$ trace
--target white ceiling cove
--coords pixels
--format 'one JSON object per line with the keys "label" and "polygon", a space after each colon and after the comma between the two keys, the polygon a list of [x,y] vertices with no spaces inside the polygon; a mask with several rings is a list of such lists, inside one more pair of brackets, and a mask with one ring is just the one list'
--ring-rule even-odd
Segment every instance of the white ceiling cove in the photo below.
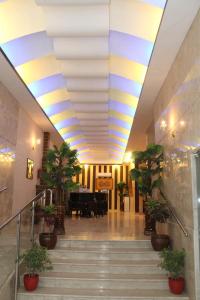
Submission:
{"label": "white ceiling cove", "polygon": [[[7,0],[0,3],[0,25],[3,29],[0,34],[0,46],[25,84],[59,133],[73,148],[77,148],[80,161],[86,163],[118,163],[122,162],[125,150],[132,150],[143,136],[152,119],[151,108],[156,95],[160,88],[172,62],[197,10],[197,1],[191,0],[189,6],[187,0],[169,0],[157,40],[156,37],[166,4],[166,0]],[[22,90],[24,85],[13,84],[1,77],[17,97]],[[174,25],[178,22],[176,29],[177,38],[171,37],[169,33]],[[32,100],[29,96],[22,98],[27,107]],[[185,18],[187,8],[190,15]],[[156,40],[153,56],[151,54]]]}

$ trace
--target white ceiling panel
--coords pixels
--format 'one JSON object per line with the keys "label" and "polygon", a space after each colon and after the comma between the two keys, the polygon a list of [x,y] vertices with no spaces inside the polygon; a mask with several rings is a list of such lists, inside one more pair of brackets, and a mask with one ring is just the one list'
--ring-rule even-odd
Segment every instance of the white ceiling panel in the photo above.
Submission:
{"label": "white ceiling panel", "polygon": [[61,66],[62,72],[66,77],[107,77],[109,72],[109,65],[108,60],[61,60],[63,61],[59,61]]}
{"label": "white ceiling panel", "polygon": [[109,81],[108,76],[104,76],[106,77],[92,77],[94,78],[89,77],[85,78],[83,77],[79,77],[73,78],[69,77],[66,79],[66,83],[68,91],[82,91],[80,92],[87,91],[96,91],[94,92],[103,91],[107,91],[108,93],[109,87]]}
{"label": "white ceiling panel", "polygon": [[96,5],[105,4],[109,4],[110,0],[36,0],[36,2],[37,4],[45,6],[45,5],[49,6],[66,5],[73,5],[71,6],[78,5]]}
{"label": "white ceiling panel", "polygon": [[91,102],[99,103],[97,102],[103,103],[107,103],[108,101],[108,93],[104,92],[70,92],[70,100],[73,102],[79,102],[77,103],[86,102]]}
{"label": "white ceiling panel", "polygon": [[92,127],[90,126],[82,126],[81,128],[82,132],[83,130],[84,132],[89,134],[89,133],[93,134],[91,133],[95,134],[95,132],[99,131],[103,132],[107,132],[108,130],[108,126],[97,126],[97,125]]}
{"label": "white ceiling panel", "polygon": [[95,118],[94,119],[88,118],[90,119],[83,119],[79,120],[79,122],[81,127],[84,126],[90,126],[92,129],[92,127],[101,126],[108,126],[108,121],[106,117],[104,120]]}
{"label": "white ceiling panel", "polygon": [[67,37],[69,38],[64,37],[60,37],[58,38],[54,38],[53,44],[54,46],[54,50],[57,58],[60,59],[108,59],[109,53],[109,45],[108,38],[106,37]]}
{"label": "white ceiling panel", "polygon": [[103,112],[108,112],[108,104],[91,103],[84,103],[86,104],[80,103],[73,103],[73,109],[77,112],[85,112],[87,113],[92,112],[97,113],[95,112],[100,112],[105,113]]}
{"label": "white ceiling panel", "polygon": [[91,113],[76,113],[76,117],[81,120],[82,119],[86,120],[86,119],[90,121],[90,120],[94,119],[92,120],[108,120],[108,113],[96,113],[98,112],[94,113],[91,116]]}
{"label": "white ceiling panel", "polygon": [[109,36],[109,5],[93,5],[87,6],[81,5],[83,6],[65,6],[61,7],[57,6],[44,6],[44,12],[45,14],[47,31],[49,36],[57,37],[82,36]]}

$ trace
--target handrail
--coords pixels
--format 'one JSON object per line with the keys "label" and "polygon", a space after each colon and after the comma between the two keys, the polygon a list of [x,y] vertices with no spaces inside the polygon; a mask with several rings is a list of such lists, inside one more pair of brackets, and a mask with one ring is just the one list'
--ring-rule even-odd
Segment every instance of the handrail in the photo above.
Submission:
{"label": "handrail", "polygon": [[35,207],[35,203],[40,199],[44,200],[44,204],[45,204],[46,196],[46,190],[44,190],[37,195],[28,203],[21,209],[16,213],[5,221],[5,222],[0,225],[0,230],[4,228],[6,226],[12,221],[16,218],[16,251],[15,270],[15,279],[14,296],[14,300],[17,300],[17,293],[19,282],[19,275],[20,247],[20,237],[21,219],[21,215],[24,210],[30,205],[32,206],[31,219],[31,230],[30,239],[33,245],[34,241],[34,223]]}
{"label": "handrail", "polygon": [[168,200],[164,193],[161,191],[160,190],[161,194],[161,195],[166,202],[168,208],[171,214],[174,218],[176,222],[179,226],[186,237],[189,237],[189,233],[188,233],[180,219],[178,217],[175,211],[170,205]]}
{"label": "handrail", "polygon": [[45,189],[44,191],[41,192],[37,195],[28,203],[21,209],[16,213],[5,221],[4,223],[0,224],[0,230],[2,229],[9,223],[14,219],[20,214],[32,203],[42,198],[43,197],[45,197],[46,193]]}
{"label": "handrail", "polygon": [[0,193],[8,189],[7,188],[6,186],[1,188],[0,189]]}
{"label": "handrail", "polygon": [[178,217],[175,212],[172,208],[172,206],[171,208],[168,204],[168,207],[172,216],[173,216],[176,222],[179,226],[186,237],[190,236],[189,235],[187,231],[181,221]]}

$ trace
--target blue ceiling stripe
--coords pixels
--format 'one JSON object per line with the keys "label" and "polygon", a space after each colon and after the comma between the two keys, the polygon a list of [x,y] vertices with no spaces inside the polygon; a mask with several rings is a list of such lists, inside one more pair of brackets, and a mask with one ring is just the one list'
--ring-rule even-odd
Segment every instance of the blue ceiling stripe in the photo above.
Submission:
{"label": "blue ceiling stripe", "polygon": [[84,143],[87,141],[83,138],[81,138],[81,139],[73,141],[74,142],[70,142],[70,146],[74,146],[78,144]]}
{"label": "blue ceiling stripe", "polygon": [[47,93],[54,91],[54,90],[66,88],[64,76],[61,74],[57,74],[43,78],[28,85],[28,87],[29,89],[36,98],[41,96]]}
{"label": "blue ceiling stripe", "polygon": [[126,143],[114,138],[115,137],[110,137],[109,140],[110,141],[116,144],[118,144],[124,147],[125,145],[126,147]]}
{"label": "blue ceiling stripe", "polygon": [[127,139],[128,137],[129,136],[121,132],[114,130],[110,129],[109,132],[109,133],[117,136],[122,138]]}
{"label": "blue ceiling stripe", "polygon": [[147,3],[161,8],[164,9],[166,1],[167,0],[142,0],[142,1]]}
{"label": "blue ceiling stripe", "polygon": [[52,40],[48,37],[45,31],[41,31],[43,32],[38,32],[34,33],[15,39],[3,44],[1,44],[1,47],[5,53],[8,57],[12,64],[16,67],[27,62],[49,54],[54,52],[53,51],[53,44]]}
{"label": "blue ceiling stripe", "polygon": [[119,152],[124,153],[124,150],[118,147],[114,144],[110,143],[109,148],[112,152],[113,148],[114,150]]}
{"label": "blue ceiling stripe", "polygon": [[146,66],[148,65],[151,55],[153,48],[153,43],[151,42],[135,36],[120,32],[111,30],[110,33],[109,44],[110,42],[110,53],[116,55],[124,57],[130,60],[135,61]]}
{"label": "blue ceiling stripe", "polygon": [[128,129],[130,130],[131,126],[132,125],[124,121],[113,117],[109,117],[109,122],[110,124],[114,124],[118,126],[123,128]]}
{"label": "blue ceiling stripe", "polygon": [[109,76],[110,86],[111,89],[117,89],[126,93],[128,93],[134,96],[139,98],[142,88],[142,84],[136,82],[132,80],[127,79],[127,78],[119,76],[114,74],[110,74]]}
{"label": "blue ceiling stripe", "polygon": [[75,130],[77,131],[72,131],[64,134],[61,136],[65,139],[79,135],[83,134],[82,133],[82,131],[80,130]]}
{"label": "blue ceiling stripe", "polygon": [[64,111],[66,110],[70,110],[72,107],[72,103],[68,100],[60,102],[59,102],[53,105],[47,106],[49,107],[44,108],[45,113],[50,117],[54,115]]}
{"label": "blue ceiling stripe", "polygon": [[132,117],[134,116],[136,109],[126,104],[124,104],[122,103],[111,99],[110,101],[109,99],[109,109],[112,110],[116,111],[123,114],[128,115]]}
{"label": "blue ceiling stripe", "polygon": [[64,120],[54,125],[57,130],[59,130],[66,127],[71,126],[73,126],[79,124],[79,121],[75,118],[70,118],[65,120]]}

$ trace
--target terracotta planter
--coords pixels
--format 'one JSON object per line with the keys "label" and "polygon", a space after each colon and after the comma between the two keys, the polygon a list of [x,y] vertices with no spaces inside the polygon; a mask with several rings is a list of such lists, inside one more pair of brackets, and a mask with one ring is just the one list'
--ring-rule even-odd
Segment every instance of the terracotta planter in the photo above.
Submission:
{"label": "terracotta planter", "polygon": [[168,281],[169,287],[171,292],[174,294],[181,294],[183,291],[185,286],[185,282],[184,278],[180,277],[181,278],[174,279],[170,277],[169,276]]}
{"label": "terracotta planter", "polygon": [[164,234],[160,234],[152,233],[151,238],[151,242],[152,246],[155,251],[161,251],[165,248],[168,248],[170,244],[170,240],[169,236]]}
{"label": "terracotta planter", "polygon": [[54,229],[54,233],[57,235],[64,235],[65,233],[64,221],[65,215],[65,206],[59,205],[58,207],[57,205],[55,219]]}
{"label": "terracotta planter", "polygon": [[28,274],[25,274],[24,277],[24,286],[27,291],[33,291],[37,288],[39,281],[39,275],[37,274],[32,275]]}
{"label": "terracotta planter", "polygon": [[48,250],[53,249],[55,248],[57,241],[57,237],[55,233],[40,233],[39,238],[40,245],[48,249]]}

